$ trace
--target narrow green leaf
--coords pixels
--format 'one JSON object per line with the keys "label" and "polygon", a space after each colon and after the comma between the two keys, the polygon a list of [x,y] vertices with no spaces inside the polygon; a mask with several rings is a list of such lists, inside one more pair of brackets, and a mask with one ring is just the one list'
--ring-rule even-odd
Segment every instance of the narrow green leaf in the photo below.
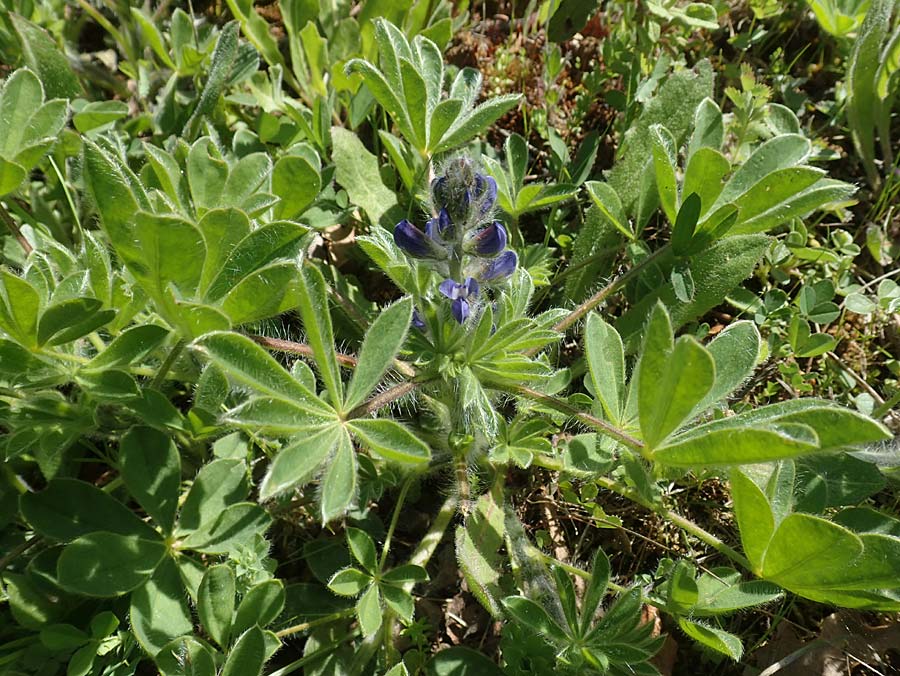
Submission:
{"label": "narrow green leaf", "polygon": [[665,309],[657,304],[652,313],[639,366],[639,379],[638,402],[641,429],[644,441],[649,448],[653,449],[686,421],[687,417],[711,389],[715,378],[715,364],[710,354],[691,337],[683,336],[672,345],[671,327]]}
{"label": "narrow green leaf", "polygon": [[535,602],[523,596],[510,596],[503,599],[503,605],[512,618],[537,634],[552,642],[559,644],[566,644],[568,637],[564,631],[550,616],[544,608]]}
{"label": "narrow green leaf", "polygon": [[518,104],[521,96],[517,94],[507,94],[488,99],[473,110],[469,115],[459,118],[458,122],[454,124],[435,149],[436,153],[451,150],[463,144],[472,138],[480,134],[504,114]]}
{"label": "narrow green leaf", "polygon": [[159,430],[148,427],[132,427],[120,440],[120,470],[126,486],[144,510],[167,532],[172,532],[178,503],[181,474],[180,456],[174,444],[168,436]]}
{"label": "narrow green leaf", "polygon": [[238,503],[246,499],[249,492],[249,483],[247,475],[247,466],[243,460],[233,459],[216,459],[201,468],[193,482],[182,507],[179,519],[179,532],[184,532],[210,526],[228,506]]}
{"label": "narrow green leaf", "polygon": [[410,120],[413,137],[408,140],[419,150],[423,152],[427,149],[428,117],[428,111],[426,83],[413,64],[405,59],[399,59],[400,73],[403,85],[402,89],[405,99],[405,107]]}
{"label": "narrow green leaf", "polygon": [[310,265],[301,267],[298,274],[299,288],[299,310],[308,341],[313,351],[320,375],[329,393],[331,402],[337,407],[342,401],[342,382],[334,348],[335,344],[328,301],[326,282],[320,270]]}
{"label": "narrow green leaf", "polygon": [[685,198],[677,214],[672,231],[671,245],[676,256],[684,256],[692,254],[691,245],[700,215],[701,209],[701,197],[695,193],[690,193]]}
{"label": "narrow green leaf", "polygon": [[[21,55],[25,64],[38,75],[48,98],[65,98],[70,99],[85,95],[81,85],[70,65],[68,59],[48,32],[41,27],[14,12],[10,12],[8,16],[21,48]],[[33,114],[35,107],[25,109],[28,114]],[[30,15],[31,11],[22,9],[23,13]]]}
{"label": "narrow green leaf", "polygon": [[138,363],[160,345],[170,333],[168,329],[158,325],[146,324],[132,327],[118,335],[105,349],[92,359],[84,368],[92,370],[109,369]]}
{"label": "narrow green leaf", "polygon": [[37,347],[38,311],[41,303],[38,291],[25,279],[18,276],[3,268],[2,273],[3,292],[0,296],[0,303],[4,303],[5,309],[3,318],[8,325],[4,327],[23,344],[29,347]]}
{"label": "narrow green leaf", "polygon": [[238,52],[238,42],[239,22],[231,21],[224,26],[219,34],[215,47],[210,60],[210,66],[205,79],[205,83],[196,107],[186,124],[183,134],[186,139],[191,140],[196,136],[202,118],[210,116],[214,110],[224,89],[229,74]]}
{"label": "narrow green leaf", "polygon": [[621,421],[624,399],[625,367],[622,341],[615,329],[607,323],[595,313],[591,313],[586,322],[584,338],[586,358],[594,390],[609,420],[617,423]]}
{"label": "narrow green leaf", "polygon": [[233,619],[236,588],[234,574],[229,564],[218,564],[208,568],[202,579],[199,587],[197,608],[200,621],[204,628],[220,647],[227,647]]}
{"label": "narrow green leaf", "polygon": [[327,587],[336,594],[349,597],[356,597],[372,583],[372,577],[355,568],[350,567],[339,570],[335,573],[328,582]]}
{"label": "narrow green leaf", "polygon": [[705,431],[700,428],[694,430],[688,439],[681,441],[676,437],[668,443],[656,449],[653,455],[654,460],[663,464],[684,467],[710,465],[746,464],[774,461],[820,451],[819,438],[810,426],[796,423],[780,423],[764,427],[737,427]]}
{"label": "narrow green leaf", "polygon": [[355,453],[349,435],[342,432],[335,452],[322,478],[321,491],[321,515],[323,523],[327,523],[341,515],[348,509],[356,494],[357,484],[357,466]]}
{"label": "narrow green leaf", "polygon": [[378,585],[372,584],[360,598],[356,606],[357,615],[362,633],[364,637],[369,637],[374,635],[380,627],[383,619],[383,613]]}
{"label": "narrow green leaf", "polygon": [[699,196],[701,204],[700,213],[701,220],[710,214],[710,209],[714,205],[724,186],[724,179],[732,167],[727,159],[720,151],[710,148],[702,147],[692,154],[687,162],[682,187],[682,195],[688,195],[695,193]]}
{"label": "narrow green leaf", "polygon": [[427,152],[432,155],[435,149],[442,141],[447,131],[459,116],[462,109],[463,101],[453,98],[449,98],[444,100],[437,104],[431,114],[428,138],[428,143]]}
{"label": "narrow green leaf", "polygon": [[581,621],[581,633],[586,634],[593,621],[609,583],[611,568],[609,560],[601,548],[597,547],[592,563],[591,578],[585,591],[582,604]]}
{"label": "narrow green leaf", "polygon": [[261,347],[245,336],[229,332],[213,332],[199,339],[196,344],[201,352],[213,363],[230,377],[263,393],[288,400],[316,417],[334,418],[334,410],[297,381],[273,358]]}
{"label": "narrow green leaf", "polygon": [[164,645],[154,659],[156,665],[162,674],[166,676],[216,676],[216,668],[211,649],[199,640],[189,636],[184,636]]}
{"label": "narrow green leaf", "polygon": [[254,625],[264,627],[271,623],[278,617],[285,605],[285,592],[283,583],[277,579],[270,579],[259,583],[254,586],[246,593],[237,609],[232,629],[234,634],[241,634]]}
{"label": "narrow green leaf", "polygon": [[363,567],[367,571],[375,574],[377,566],[377,554],[375,544],[371,537],[364,531],[360,529],[351,527],[347,527],[346,532],[347,541],[352,555]]}
{"label": "narrow green leaf", "polygon": [[743,548],[752,564],[756,575],[761,573],[765,553],[775,529],[774,517],[765,494],[755,483],[740,470],[734,468],[729,475],[735,515],[740,531]]}
{"label": "narrow green leaf", "polygon": [[348,387],[344,404],[344,410],[351,410],[362,403],[377,385],[397,354],[404,341],[410,325],[412,314],[412,302],[410,298],[406,298],[383,310],[367,331],[359,356],[353,377]]}
{"label": "narrow green leaf", "polygon": [[676,217],[679,207],[679,200],[676,177],[676,165],[677,148],[676,141],[672,134],[663,125],[652,125],[650,131],[652,144],[651,149],[659,199],[662,209],[670,223],[676,223]]}
{"label": "narrow green leaf", "polygon": [[344,435],[339,425],[331,425],[317,432],[298,435],[277,454],[260,486],[260,500],[266,500],[291,487],[311,480],[316,471],[333,451]]}
{"label": "narrow green leaf", "polygon": [[287,155],[282,157],[276,162],[272,176],[272,192],[282,200],[275,208],[275,217],[279,219],[292,219],[299,215],[314,202],[322,186],[320,173],[305,157]]}
{"label": "narrow green leaf", "polygon": [[[203,235],[207,251],[202,273],[197,292],[198,296],[206,297],[208,289],[215,278],[227,270],[227,262],[235,247],[250,234],[251,229],[250,220],[244,212],[234,208],[226,209],[209,209],[198,222],[197,226]],[[229,280],[232,285],[234,280]]]}
{"label": "narrow green leaf", "polygon": [[688,146],[687,155],[689,161],[697,151],[703,148],[709,148],[718,151],[721,147],[724,137],[724,125],[722,113],[717,104],[710,98],[704,98],[695,110],[693,130]]}
{"label": "narrow green leaf", "polygon": [[412,622],[414,615],[415,602],[413,596],[402,588],[389,585],[380,585],[379,590],[387,607],[394,611],[401,618],[404,623],[408,623]]}
{"label": "narrow green leaf", "polygon": [[431,456],[429,447],[406,428],[393,420],[383,419],[357,419],[349,422],[348,427],[373,451],[385,459],[395,462],[406,463],[426,463],[430,460]]}
{"label": "narrow green leaf", "polygon": [[773,172],[800,164],[808,157],[811,149],[810,141],[801,135],[787,134],[772,138],[756,148],[746,162],[737,169],[728,181],[716,202],[716,207],[731,202],[743,195],[760,181]]}
{"label": "narrow green leaf", "polygon": [[270,263],[295,257],[301,245],[301,238],[308,232],[308,228],[299,224],[283,221],[276,221],[262,226],[250,232],[233,247],[224,263],[220,265],[205,295],[208,301],[218,301],[226,296],[239,282]]}
{"label": "narrow green leaf", "polygon": [[743,646],[739,637],[726,631],[684,618],[678,618],[678,624],[683,632],[704,646],[716,652],[726,655],[735,661],[739,661],[743,653]]}

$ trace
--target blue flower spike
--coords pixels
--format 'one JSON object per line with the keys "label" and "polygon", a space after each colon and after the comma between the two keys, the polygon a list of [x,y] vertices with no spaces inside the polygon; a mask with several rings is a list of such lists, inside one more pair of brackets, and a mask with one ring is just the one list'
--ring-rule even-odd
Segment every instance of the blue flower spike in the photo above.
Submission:
{"label": "blue flower spike", "polygon": [[479,284],[474,278],[468,277],[463,284],[459,283],[452,279],[445,279],[439,286],[440,292],[447,298],[452,300],[451,311],[454,318],[459,324],[463,324],[469,316],[471,309],[468,299],[477,297],[479,289]]}

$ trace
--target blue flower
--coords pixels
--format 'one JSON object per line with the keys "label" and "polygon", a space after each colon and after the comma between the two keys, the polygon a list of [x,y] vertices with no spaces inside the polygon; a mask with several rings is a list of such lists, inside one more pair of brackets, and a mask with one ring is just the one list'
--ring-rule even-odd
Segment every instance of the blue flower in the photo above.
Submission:
{"label": "blue flower", "polygon": [[506,230],[502,224],[498,221],[494,221],[493,223],[480,231],[471,238],[466,244],[468,250],[477,255],[487,257],[491,257],[495,256],[505,249],[507,244],[508,238]]}
{"label": "blue flower", "polygon": [[403,218],[394,228],[394,240],[398,247],[411,256],[417,258],[446,258],[446,252],[432,237],[417,228],[407,220]]}
{"label": "blue flower", "polygon": [[496,201],[498,187],[494,177],[477,174],[475,176],[475,199],[479,204],[479,214],[482,216],[486,215],[493,207]]}
{"label": "blue flower", "polygon": [[517,263],[517,256],[515,252],[511,250],[507,250],[489,262],[483,265],[477,276],[481,282],[485,282],[496,281],[510,276],[515,270]]}
{"label": "blue flower", "polygon": [[412,316],[411,323],[413,327],[421,331],[426,328],[426,324],[422,316],[416,307],[413,311]]}
{"label": "blue flower", "polygon": [[442,294],[453,301],[451,307],[451,312],[458,323],[463,324],[470,314],[470,305],[467,299],[476,297],[479,290],[478,282],[473,277],[468,277],[464,283],[458,283],[452,279],[446,279],[439,285],[439,289]]}

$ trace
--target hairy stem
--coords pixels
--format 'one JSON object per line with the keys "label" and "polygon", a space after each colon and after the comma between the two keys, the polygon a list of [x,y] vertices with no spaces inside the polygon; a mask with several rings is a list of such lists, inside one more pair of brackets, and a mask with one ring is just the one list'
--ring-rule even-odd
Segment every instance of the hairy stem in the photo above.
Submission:
{"label": "hairy stem", "polygon": [[568,415],[593,428],[604,435],[610,437],[635,450],[643,452],[644,446],[643,442],[605,421],[578,409],[565,401],[524,386],[505,386],[498,389],[533,400]]}
{"label": "hairy stem", "polygon": [[186,344],[184,340],[179,340],[171,349],[169,353],[157,372],[150,385],[150,388],[157,389],[162,385],[165,380],[166,376],[181,354]]}
{"label": "hairy stem", "polygon": [[593,479],[597,484],[638,504],[666,519],[747,570],[752,571],[752,566],[748,559],[717,537],[689,519],[664,506],[651,503],[631,489],[606,476]]}
{"label": "hairy stem", "polygon": [[11,232],[27,256],[33,251],[33,248],[21,231],[19,227],[9,213],[4,205],[0,201],[0,218]]}
{"label": "hairy stem", "polygon": [[[455,494],[448,496],[438,512],[431,526],[410,558],[408,563],[424,567],[428,562],[442,539],[447,528],[456,514],[459,497]],[[407,590],[411,589],[411,584]]]}
{"label": "hairy stem", "polygon": [[291,626],[276,632],[276,636],[280,638],[298,633],[341,619],[352,616],[355,612],[355,608],[347,608],[317,619]]}
{"label": "hairy stem", "polygon": [[414,381],[406,381],[374,396],[367,401],[352,410],[346,416],[347,420],[367,416],[377,411],[388,404],[407,395],[418,387],[422,383]]}
{"label": "hairy stem", "polygon": [[609,296],[618,291],[633,278],[639,274],[649,265],[654,262],[669,249],[670,245],[666,244],[614,279],[607,285],[585,301],[557,323],[553,329],[561,332],[565,331],[589,312],[604,302]]}
{"label": "hairy stem", "polygon": [[390,549],[392,537],[398,523],[400,515],[405,499],[413,480],[412,475],[404,481],[397,499],[392,517],[385,539],[379,564],[379,571],[383,571]]}

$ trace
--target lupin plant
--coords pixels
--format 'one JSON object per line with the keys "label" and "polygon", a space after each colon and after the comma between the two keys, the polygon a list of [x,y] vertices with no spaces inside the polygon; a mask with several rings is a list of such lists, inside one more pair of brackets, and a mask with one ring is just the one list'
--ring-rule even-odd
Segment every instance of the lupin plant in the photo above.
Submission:
{"label": "lupin plant", "polygon": [[[502,150],[472,143],[521,100],[517,94],[481,97],[482,74],[472,68],[445,68],[442,52],[459,20],[446,0],[390,9],[402,27],[371,14],[388,3],[279,3],[289,45],[282,51],[250,3],[227,0],[236,21],[216,24],[173,10],[166,39],[148,12],[134,8],[121,27],[90,10],[123,51],[121,92],[134,102],[66,100],[89,92],[41,29],[15,14],[9,21],[27,61],[0,86],[0,219],[11,232],[0,243],[0,522],[0,664],[11,673],[129,676],[155,670],[167,676],[363,675],[654,675],[653,657],[669,635],[738,662],[744,648],[727,616],[783,602],[767,619],[815,602],[884,613],[900,611],[900,520],[871,497],[885,486],[887,428],[879,421],[899,396],[866,413],[814,397],[760,403],[747,394],[763,361],[786,354],[762,320],[732,318],[716,331],[702,323],[741,291],[766,309],[754,290],[771,273],[786,285],[801,270],[776,261],[819,260],[810,213],[847,208],[855,186],[828,177],[793,111],[756,100],[751,121],[718,108],[710,63],[649,73],[623,116],[630,123],[610,172],[593,172],[597,139],[570,159],[563,137],[549,133],[553,175],[532,180],[533,136],[508,135]],[[835,345],[822,317],[838,316],[834,283],[802,283],[790,329],[793,365]],[[635,570],[626,552],[608,558],[599,544],[632,513],[648,514],[679,536],[651,570]],[[500,644],[490,659],[462,645],[429,654],[455,618],[451,599],[484,606],[471,612],[485,633],[452,637],[469,645]],[[710,487],[725,492],[712,531],[690,518],[685,493]],[[343,258],[384,272],[374,289],[347,272]],[[565,500],[579,516],[558,528],[554,514],[532,521],[532,506],[552,512]],[[549,34],[576,22],[580,3],[560,2]],[[147,78],[148,57],[168,73],[159,92]],[[707,29],[715,24],[715,8],[691,2]],[[538,222],[547,230],[544,241],[526,242]],[[344,227],[356,230],[345,248],[334,236]]]}

